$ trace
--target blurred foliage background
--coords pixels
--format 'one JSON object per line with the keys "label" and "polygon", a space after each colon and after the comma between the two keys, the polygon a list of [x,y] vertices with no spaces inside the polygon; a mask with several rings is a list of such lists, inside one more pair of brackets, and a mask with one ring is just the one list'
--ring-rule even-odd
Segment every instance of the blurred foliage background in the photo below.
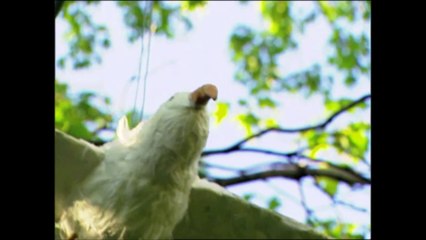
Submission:
{"label": "blurred foliage background", "polygon": [[[369,1],[315,1],[310,12],[299,15],[295,10],[296,1],[265,1],[260,3],[259,13],[265,22],[267,27],[263,29],[255,29],[246,25],[236,26],[230,35],[229,42],[230,57],[235,64],[235,80],[247,88],[247,95],[241,96],[237,104],[244,110],[238,113],[238,121],[246,131],[246,140],[257,137],[272,131],[284,134],[291,131],[299,133],[300,141],[307,143],[307,148],[300,152],[284,155],[290,159],[289,165],[297,166],[298,176],[284,175],[297,181],[304,177],[313,178],[316,186],[333,199],[340,184],[347,184],[352,187],[364,187],[370,185],[370,170],[359,171],[358,166],[362,164],[369,165],[370,129],[370,122],[349,122],[344,128],[328,130],[327,125],[341,114],[353,114],[359,109],[370,110],[369,93],[359,99],[352,99],[345,96],[336,96],[331,92],[337,83],[349,89],[359,84],[362,78],[370,80],[370,32],[352,30],[351,26],[359,23],[370,24],[371,6]],[[95,22],[86,8],[103,4],[99,1],[57,1],[55,6],[57,10],[57,19],[62,18],[70,26],[65,36],[69,50],[66,54],[56,57],[56,64],[61,69],[72,69],[76,71],[87,69],[102,63],[102,53],[110,48],[112,44],[108,24]],[[115,116],[108,108],[112,99],[97,92],[82,92],[76,96],[70,96],[67,84],[58,80],[55,83],[55,127],[76,137],[99,143],[109,140],[101,137],[99,133],[114,126],[119,116]],[[162,36],[173,42],[176,24],[183,24],[189,32],[192,27],[192,22],[187,13],[210,6],[207,1],[181,1],[171,4],[165,1],[153,1],[149,11],[138,1],[119,1],[114,5],[121,10],[128,35],[128,41],[134,43],[151,29],[156,36]],[[301,95],[307,98],[320,95],[330,117],[321,124],[294,129],[287,129],[272,118],[264,117],[259,109],[275,109],[280,107],[280,100],[275,93],[287,92]],[[281,58],[285,58],[286,53],[298,48],[297,36],[303,36],[306,27],[316,21],[320,17],[325,17],[332,30],[328,43],[333,49],[326,57],[324,62],[315,62],[301,71],[289,73],[283,70]],[[323,219],[317,218],[314,210],[306,206],[306,202],[301,201],[307,212],[306,223],[334,238],[366,238],[370,233],[370,225],[361,226],[332,219]],[[227,103],[225,99],[218,102],[214,115],[217,123],[221,123],[228,115],[233,103]],[[325,149],[334,149],[340,154],[344,154],[350,161],[316,159],[317,153]],[[272,196],[267,206],[273,210],[283,204],[279,199]],[[257,178],[264,178],[271,171],[265,170]],[[238,151],[244,149],[240,144],[229,151]],[[251,3],[239,1],[242,8]],[[243,197],[249,201],[253,197],[249,194]],[[218,180],[222,185],[227,186],[227,182]],[[204,156],[215,153],[205,151]],[[201,174],[207,173],[201,169]],[[146,24],[147,20],[153,24]]]}

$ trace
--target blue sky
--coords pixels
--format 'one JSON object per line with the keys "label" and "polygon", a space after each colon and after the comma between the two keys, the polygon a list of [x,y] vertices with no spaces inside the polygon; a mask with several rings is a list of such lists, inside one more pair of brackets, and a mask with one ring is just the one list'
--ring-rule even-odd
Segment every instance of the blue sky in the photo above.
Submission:
{"label": "blue sky", "polygon": [[[151,51],[146,93],[145,116],[153,114],[161,103],[167,100],[174,93],[180,91],[190,91],[206,83],[214,83],[219,89],[219,100],[233,103],[229,116],[218,126],[212,117],[209,137],[206,149],[213,149],[226,147],[244,137],[245,131],[234,118],[241,110],[236,104],[240,96],[248,95],[245,86],[233,80],[236,67],[231,61],[228,43],[231,32],[240,23],[256,28],[266,27],[260,16],[258,9],[258,2],[251,2],[244,7],[236,2],[209,2],[205,9],[190,14],[194,27],[190,32],[178,31],[175,39],[169,41],[163,37],[153,37],[151,41]],[[102,54],[103,61],[101,65],[95,65],[88,70],[74,71],[69,69],[63,70],[57,69],[56,76],[60,81],[68,83],[73,94],[86,90],[94,91],[112,98],[111,112],[119,116],[132,108],[136,90],[136,82],[129,80],[137,74],[140,54],[141,41],[131,44],[127,42],[127,34],[120,10],[116,8],[114,2],[103,2],[95,9],[89,6],[89,11],[93,13],[93,21],[109,24],[112,47]],[[276,195],[284,204],[277,210],[283,214],[303,222],[305,217],[305,212],[298,202],[300,198],[298,186],[295,182],[283,179],[273,179],[267,182],[260,181],[229,187],[229,190],[239,195],[250,193],[254,194],[252,201],[261,206],[266,206],[267,200]],[[281,126],[289,128],[303,126],[321,121],[327,116],[321,97],[316,95],[308,99],[296,94],[281,93],[276,96],[283,101],[277,110],[262,111],[262,115],[276,118]],[[330,49],[327,45],[327,39],[330,28],[323,18],[305,30],[305,34],[298,39],[299,50],[285,54],[280,60],[283,72],[292,72],[308,67],[314,62],[323,62]],[[330,206],[330,199],[312,186],[310,180],[304,180],[308,204],[313,208],[318,207],[317,215],[321,217],[339,218],[345,222],[370,224],[370,211],[363,213],[340,207],[335,210]],[[249,153],[237,153],[239,154],[222,155],[206,158],[207,162],[235,168],[248,167],[278,160],[269,156]],[[292,151],[298,147],[297,135],[285,135],[272,133],[251,141],[248,146],[266,147],[282,151]],[[343,185],[339,190],[339,198],[370,210],[370,188],[358,191],[352,191]],[[357,98],[370,92],[370,80],[361,79],[361,84],[352,89],[337,85],[333,91],[334,95]],[[329,128],[344,126],[349,122],[362,120],[370,123],[370,109],[363,111],[359,110],[354,114],[346,114],[339,117]],[[56,56],[63,55],[67,50],[64,34],[66,27],[63,21],[56,19]],[[210,172],[216,176],[231,176],[229,172],[220,170]],[[325,152],[318,157],[331,158],[338,158],[337,153]],[[310,2],[299,2],[302,11],[310,6]],[[209,102],[208,109],[211,114],[215,109],[215,102]],[[360,26],[356,30],[369,30],[369,26]],[[138,95],[138,105],[140,109],[142,96]]]}

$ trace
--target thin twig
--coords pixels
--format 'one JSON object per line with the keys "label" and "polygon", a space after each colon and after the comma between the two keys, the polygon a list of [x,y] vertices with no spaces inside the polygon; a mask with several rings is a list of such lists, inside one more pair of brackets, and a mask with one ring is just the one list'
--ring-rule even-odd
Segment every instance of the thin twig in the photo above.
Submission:
{"label": "thin twig", "polygon": [[265,134],[270,132],[289,133],[298,133],[305,132],[310,130],[323,129],[327,127],[336,117],[353,107],[360,103],[365,101],[372,96],[368,94],[356,100],[344,107],[334,113],[324,121],[318,124],[306,127],[296,128],[291,129],[281,128],[269,128],[261,131],[256,134],[250,136],[243,139],[228,147],[220,149],[212,150],[207,150],[202,153],[202,156],[217,154],[228,153],[235,151],[242,151],[242,145],[251,140],[252,139],[257,138]]}
{"label": "thin twig", "polygon": [[301,204],[302,206],[305,210],[307,217],[307,221],[308,223],[314,219],[314,214],[312,209],[310,209],[306,202],[306,198],[304,193],[302,183],[300,179],[298,182],[298,187],[300,195],[301,200]]}
{"label": "thin twig", "polygon": [[367,212],[367,209],[359,207],[354,205],[340,200],[336,200],[336,204],[338,204],[349,207],[357,211],[363,212]]}
{"label": "thin twig", "polygon": [[266,184],[271,188],[276,191],[276,192],[284,197],[288,198],[289,199],[293,202],[297,204],[301,204],[301,203],[297,198],[290,194],[284,191],[278,187],[273,184],[270,180],[271,179],[265,179],[265,184]]}

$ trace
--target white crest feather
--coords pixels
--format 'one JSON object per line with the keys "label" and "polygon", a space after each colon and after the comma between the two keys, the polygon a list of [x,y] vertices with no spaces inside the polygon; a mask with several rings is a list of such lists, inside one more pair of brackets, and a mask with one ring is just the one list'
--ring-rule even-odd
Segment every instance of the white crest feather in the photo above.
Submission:
{"label": "white crest feather", "polygon": [[124,116],[119,120],[116,132],[116,134],[120,143],[127,146],[132,144],[135,143],[137,134],[141,129],[143,125],[143,124],[142,120],[136,127],[131,130],[130,130],[127,118],[128,117]]}

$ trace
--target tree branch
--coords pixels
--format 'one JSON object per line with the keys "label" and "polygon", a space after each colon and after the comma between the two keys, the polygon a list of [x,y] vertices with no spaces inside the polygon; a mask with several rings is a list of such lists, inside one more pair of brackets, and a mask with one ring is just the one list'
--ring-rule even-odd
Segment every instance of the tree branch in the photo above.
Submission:
{"label": "tree branch", "polygon": [[238,149],[212,150],[203,151],[202,156],[206,156],[216,154],[224,154],[236,151],[245,152],[253,152],[279,156],[286,157],[290,157],[298,155],[298,153],[301,151],[287,152],[288,153],[283,152],[279,152],[265,149],[255,148],[236,148]]}
{"label": "tree branch", "polygon": [[[279,152],[262,149],[254,148],[242,148],[237,151],[244,152],[244,151],[249,152],[253,152],[267,154],[272,155],[289,158],[297,156],[299,158],[308,160],[317,163],[323,163],[327,164],[328,168],[324,170],[326,170],[328,175],[333,174],[335,179],[343,181],[351,179],[349,182],[355,183],[360,182],[366,184],[370,184],[371,180],[364,177],[360,174],[356,172],[352,169],[348,167],[344,167],[334,164],[328,160],[319,159],[310,157],[306,155],[300,154],[304,149],[300,149],[296,151],[284,153],[285,152]],[[221,152],[219,149],[214,151],[206,151],[203,156],[206,156],[212,154],[224,154],[229,152]],[[278,162],[270,165],[272,170],[275,165],[279,165],[283,163]],[[316,171],[319,173],[325,169],[317,169]],[[241,170],[240,173],[244,173],[248,171],[245,170]],[[261,167],[257,167],[258,170]]]}
{"label": "tree branch", "polygon": [[348,167],[344,167],[331,163],[331,161],[319,159],[312,158],[308,156],[304,155],[300,155],[300,159],[301,158],[309,160],[316,162],[319,162],[327,164],[328,168],[327,169],[331,171],[336,171],[340,173],[335,173],[339,175],[345,174],[347,178],[352,178],[354,183],[359,182],[366,184],[371,184],[371,180],[363,176],[352,169]]}
{"label": "tree branch", "polygon": [[[328,125],[338,116],[353,107],[365,101],[372,96],[368,94],[356,100],[339,110],[334,113],[324,121],[318,124],[310,126],[298,128],[289,129],[283,128],[269,128],[261,131],[256,134],[250,136],[245,138],[230,146],[222,149],[212,150],[207,150],[202,153],[202,156],[206,156],[216,154],[221,154],[228,153],[236,151],[249,151],[241,146],[252,139],[259,137],[269,132],[292,133],[298,133],[318,129],[324,129]],[[258,152],[262,152],[266,153],[267,152],[255,150]],[[279,153],[274,155],[280,155]]]}
{"label": "tree branch", "polygon": [[210,180],[215,182],[223,186],[228,186],[247,182],[255,180],[259,180],[274,177],[283,177],[298,180],[304,177],[309,176],[324,176],[332,178],[350,185],[361,184],[359,185],[371,184],[371,180],[364,177],[350,169],[340,167],[328,163],[329,167],[320,169],[318,168],[313,168],[309,166],[303,166],[299,164],[279,163],[270,164],[274,167],[261,172],[249,174],[240,174],[240,176],[225,179],[217,178],[210,178]]}
{"label": "tree branch", "polygon": [[286,169],[277,170],[275,169],[265,171],[257,173],[249,174],[241,174],[241,175],[237,177],[224,179],[216,178],[210,178],[208,179],[222,186],[228,186],[238,184],[255,180],[260,180],[269,178],[274,177],[283,177],[295,179],[299,179],[302,177],[303,173],[301,173],[299,168],[294,165],[289,164]]}
{"label": "tree branch", "polygon": [[202,167],[206,167],[219,169],[232,172],[243,172],[245,171],[240,169],[227,167],[225,166],[221,166],[209,163],[202,161],[201,160],[200,164]]}
{"label": "tree branch", "polygon": [[55,18],[57,17],[65,1],[61,0],[59,1],[55,1]]}

